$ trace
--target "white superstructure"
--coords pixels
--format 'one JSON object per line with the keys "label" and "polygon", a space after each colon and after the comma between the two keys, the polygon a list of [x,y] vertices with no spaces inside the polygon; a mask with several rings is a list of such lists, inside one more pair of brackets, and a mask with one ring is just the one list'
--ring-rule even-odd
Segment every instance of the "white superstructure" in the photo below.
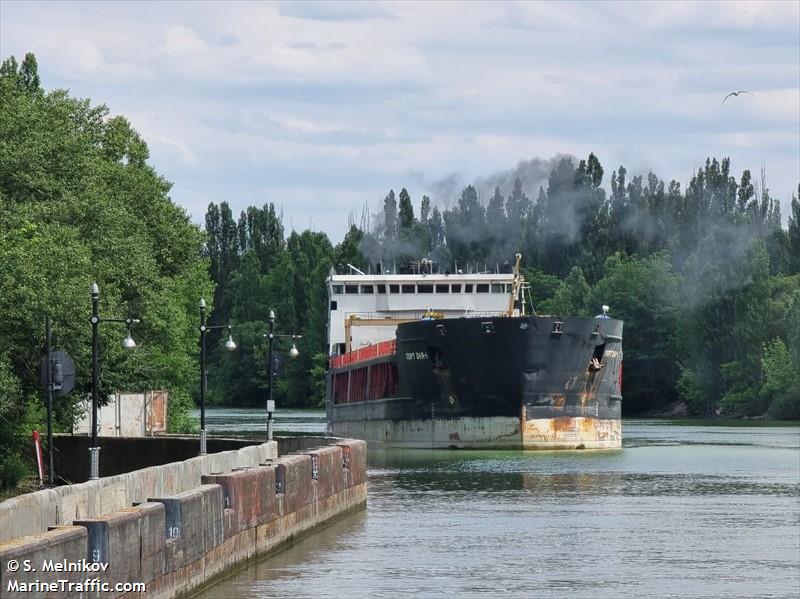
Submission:
{"label": "white superstructure", "polygon": [[329,308],[328,338],[330,355],[337,355],[375,343],[394,339],[397,323],[423,318],[426,313],[437,313],[446,318],[483,315],[497,315],[508,310],[515,274],[402,274],[374,275],[357,274],[331,274],[328,279]]}

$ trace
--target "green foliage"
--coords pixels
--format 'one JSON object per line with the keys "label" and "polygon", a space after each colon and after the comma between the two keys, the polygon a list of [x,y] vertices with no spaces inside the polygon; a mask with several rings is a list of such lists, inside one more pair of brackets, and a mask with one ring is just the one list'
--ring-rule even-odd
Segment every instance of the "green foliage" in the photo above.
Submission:
{"label": "green foliage", "polygon": [[[709,381],[702,371],[693,369],[689,367],[679,364],[680,374],[676,382],[676,389],[679,395],[686,403],[692,414],[704,414],[708,416],[713,414],[713,408],[710,402],[712,392],[709,388]],[[625,387],[623,391],[625,394]]]}
{"label": "green foliage", "polygon": [[606,259],[604,276],[591,291],[588,299],[589,307],[599,314],[602,305],[610,305],[614,317],[624,320],[624,337],[625,367],[623,371],[623,387],[627,409],[633,412],[674,401],[677,372],[675,331],[679,314],[679,276],[674,272],[668,254],[660,253],[641,258],[617,253]]}
{"label": "green foliage", "polygon": [[325,398],[325,389],[326,381],[325,376],[327,369],[327,353],[320,352],[313,355],[312,362],[312,367],[310,371],[312,392],[312,397],[316,402],[311,405],[324,406]]}
{"label": "green foliage", "polygon": [[768,407],[767,415],[772,418],[781,418],[796,419],[800,418],[800,371],[782,340],[778,338],[765,344],[762,361],[764,373],[764,383],[760,393],[761,399]]}
{"label": "green foliage", "polygon": [[561,280],[556,276],[548,274],[538,269],[524,268],[523,266],[522,271],[526,282],[530,285],[529,296],[535,311],[541,313],[546,313],[548,305],[547,300],[551,300],[562,285]]}
{"label": "green foliage", "polygon": [[551,300],[541,303],[541,310],[546,313],[564,316],[588,316],[587,305],[587,300],[591,289],[584,276],[582,269],[578,266],[574,266],[566,278],[559,286]]}
{"label": "green foliage", "polygon": [[[359,229],[352,227],[342,243],[334,250],[325,234],[309,231],[293,233],[285,240],[282,226],[272,204],[260,209],[251,207],[243,213],[236,228],[238,235],[232,247],[233,240],[225,241],[226,232],[233,226],[222,227],[228,211],[224,205],[211,204],[206,215],[210,268],[217,284],[218,299],[211,317],[214,323],[232,323],[238,348],[233,354],[222,349],[223,337],[209,335],[209,363],[210,399],[233,405],[262,405],[269,393],[268,347],[269,315],[271,310],[275,315],[275,331],[274,352],[280,365],[274,383],[273,397],[279,405],[315,406],[324,400],[324,388],[319,385],[319,360],[314,358],[327,347],[327,292],[325,280],[334,261],[341,265],[367,265],[359,250],[359,242],[365,237]],[[299,335],[295,341],[300,355],[293,359],[287,356],[293,341],[285,335]]]}
{"label": "green foliage", "polygon": [[0,491],[12,489],[22,480],[29,471],[28,466],[25,461],[17,455],[8,455],[8,453],[0,463]]}
{"label": "green foliage", "polygon": [[399,194],[399,230],[407,230],[413,227],[415,220],[411,200],[407,191],[404,187]]}
{"label": "green foliage", "polygon": [[702,379],[707,393],[704,411],[711,415],[720,407],[726,412],[739,415],[754,415],[764,409],[757,400],[761,376],[761,350],[768,333],[767,318],[769,301],[768,258],[761,239],[745,243],[735,229],[721,226],[705,239],[687,262],[683,288],[686,311],[680,322],[681,356]]}
{"label": "green foliage", "polygon": [[171,392],[169,399],[168,412],[168,429],[170,433],[195,433],[199,431],[199,422],[197,418],[193,416],[192,411],[194,407],[194,403],[189,393],[186,390],[178,389]]}
{"label": "green foliage", "polygon": [[197,386],[196,302],[200,295],[212,295],[207,262],[200,254],[204,235],[168,197],[170,185],[147,162],[149,154],[146,144],[123,116],[110,117],[107,107],[72,97],[64,90],[46,92],[41,88],[35,56],[28,54],[20,66],[10,57],[0,68],[0,357],[0,461],[9,464],[23,454],[32,428],[45,427],[37,368],[44,348],[44,317],[51,315],[56,346],[69,352],[76,362],[76,387],[71,396],[56,401],[56,429],[70,430],[77,400],[90,391],[90,284],[95,280],[101,289],[100,318],[134,316],[142,320],[133,331],[138,347],[132,352],[120,347],[125,330],[111,323],[100,326],[100,391],[103,398],[112,392],[164,388],[177,398]]}

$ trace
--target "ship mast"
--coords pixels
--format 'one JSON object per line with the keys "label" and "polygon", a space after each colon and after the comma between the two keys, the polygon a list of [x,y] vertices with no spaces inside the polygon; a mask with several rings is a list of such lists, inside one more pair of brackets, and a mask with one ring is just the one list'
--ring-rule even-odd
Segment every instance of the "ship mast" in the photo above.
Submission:
{"label": "ship mast", "polygon": [[512,284],[512,289],[509,298],[508,308],[504,316],[515,316],[515,301],[520,300],[518,316],[524,316],[524,301],[521,301],[521,294],[524,282],[524,278],[521,273],[520,266],[522,254],[520,253],[516,253],[515,258],[515,264],[513,272],[514,276]]}

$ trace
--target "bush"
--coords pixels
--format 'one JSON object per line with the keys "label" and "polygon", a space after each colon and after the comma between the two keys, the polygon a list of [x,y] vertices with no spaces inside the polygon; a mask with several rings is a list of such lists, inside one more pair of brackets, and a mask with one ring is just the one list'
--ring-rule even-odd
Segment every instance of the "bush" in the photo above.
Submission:
{"label": "bush", "polygon": [[18,484],[28,473],[28,469],[24,461],[19,456],[14,455],[5,457],[0,464],[0,491],[9,490],[15,488]]}
{"label": "bush", "polygon": [[761,395],[768,408],[767,412],[770,417],[779,418],[796,419],[800,418],[800,373],[795,371],[790,353],[782,340],[778,338],[765,344],[762,362],[764,377],[764,383],[761,389]]}
{"label": "bush", "polygon": [[170,392],[168,407],[168,431],[171,433],[195,433],[199,431],[199,421],[191,414],[194,406],[191,398],[188,393],[182,390],[174,390]]}

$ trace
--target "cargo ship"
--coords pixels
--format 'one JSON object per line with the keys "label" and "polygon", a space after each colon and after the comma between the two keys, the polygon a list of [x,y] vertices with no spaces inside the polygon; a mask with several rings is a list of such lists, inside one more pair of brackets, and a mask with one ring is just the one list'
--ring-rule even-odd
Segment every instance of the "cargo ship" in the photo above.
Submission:
{"label": "cargo ship", "polygon": [[607,305],[596,318],[541,315],[525,307],[529,296],[517,253],[514,269],[507,273],[439,273],[431,262],[416,262],[415,272],[369,274],[350,266],[350,273],[329,275],[329,365],[326,375],[326,413],[329,434],[358,438],[389,447],[424,448],[603,449],[621,448],[622,321],[609,317]]}

